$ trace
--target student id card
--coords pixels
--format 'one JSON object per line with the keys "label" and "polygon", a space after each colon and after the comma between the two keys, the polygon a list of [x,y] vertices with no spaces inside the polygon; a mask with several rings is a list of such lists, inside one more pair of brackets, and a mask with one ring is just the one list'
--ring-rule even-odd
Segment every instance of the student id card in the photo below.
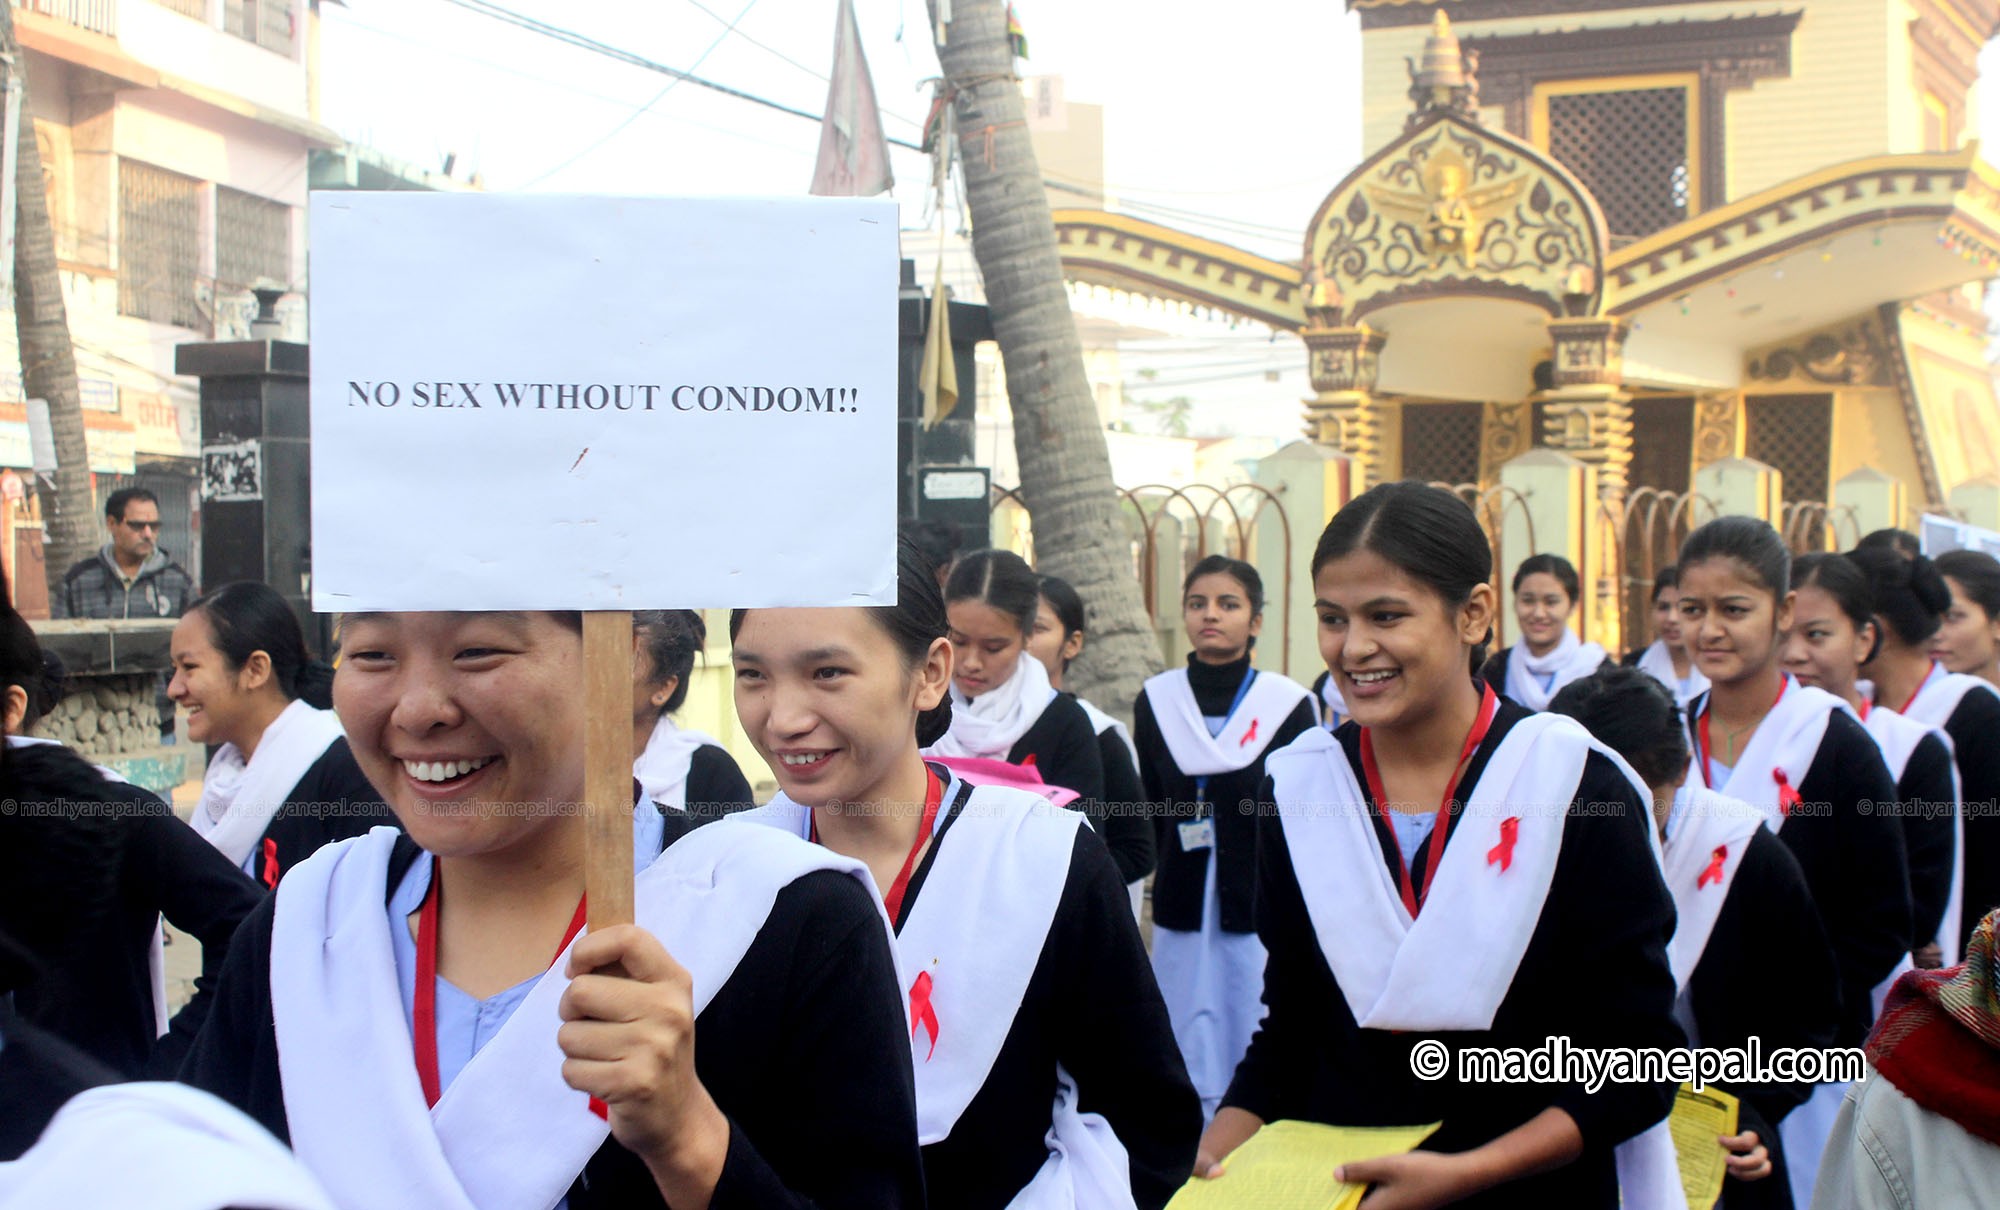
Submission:
{"label": "student id card", "polygon": [[1214,819],[1208,815],[1198,819],[1181,821],[1177,826],[1180,845],[1184,852],[1192,852],[1215,847]]}

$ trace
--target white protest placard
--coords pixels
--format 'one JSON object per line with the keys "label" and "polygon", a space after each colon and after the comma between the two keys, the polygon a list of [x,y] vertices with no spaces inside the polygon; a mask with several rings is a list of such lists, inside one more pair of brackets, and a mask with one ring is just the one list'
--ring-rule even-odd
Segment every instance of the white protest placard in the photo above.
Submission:
{"label": "white protest placard", "polygon": [[898,217],[894,203],[875,199],[755,199],[329,192],[311,197],[313,607],[321,611],[721,607],[894,603]]}

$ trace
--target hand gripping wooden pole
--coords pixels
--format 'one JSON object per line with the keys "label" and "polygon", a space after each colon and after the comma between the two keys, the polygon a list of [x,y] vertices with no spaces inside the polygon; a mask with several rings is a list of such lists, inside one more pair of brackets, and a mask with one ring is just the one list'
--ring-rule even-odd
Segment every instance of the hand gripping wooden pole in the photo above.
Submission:
{"label": "hand gripping wooden pole", "polygon": [[633,666],[633,623],[630,611],[587,611],[582,614],[585,727],[584,807],[587,831],[585,866],[588,926],[592,931],[634,921],[633,768],[631,714]]}

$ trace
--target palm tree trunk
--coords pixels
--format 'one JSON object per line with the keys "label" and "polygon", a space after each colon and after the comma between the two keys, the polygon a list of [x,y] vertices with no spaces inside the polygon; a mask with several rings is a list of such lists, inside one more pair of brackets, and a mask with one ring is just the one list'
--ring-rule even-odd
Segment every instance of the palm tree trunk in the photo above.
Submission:
{"label": "palm tree trunk", "polygon": [[38,145],[26,92],[25,56],[16,39],[10,1],[0,0],[0,50],[18,79],[20,116],[16,149],[15,320],[25,398],[48,401],[57,459],[55,508],[44,513],[47,575],[51,602],[59,598],[63,573],[96,546],[98,534],[79,388]]}
{"label": "palm tree trunk", "polygon": [[[1068,579],[1089,606],[1089,643],[1066,679],[1070,688],[1126,719],[1143,679],[1161,667],[1161,652],[1146,613],[1126,527],[1064,282],[1055,230],[1025,120],[1006,31],[1005,0],[952,0],[953,18],[937,50],[948,87],[953,90],[976,256],[1011,400],[1022,494],[1031,514],[1038,569]],[[936,0],[930,0],[933,30],[936,26]]]}

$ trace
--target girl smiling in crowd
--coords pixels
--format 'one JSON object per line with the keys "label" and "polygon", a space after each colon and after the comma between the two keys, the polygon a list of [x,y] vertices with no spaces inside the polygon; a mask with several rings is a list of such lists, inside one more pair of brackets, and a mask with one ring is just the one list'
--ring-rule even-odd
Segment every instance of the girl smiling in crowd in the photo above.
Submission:
{"label": "girl smiling in crowd", "polygon": [[1335,735],[1314,727],[1267,761],[1276,813],[1260,834],[1258,929],[1270,953],[1264,980],[1265,1017],[1203,1142],[1197,1171],[1227,1182],[1226,1157],[1265,1123],[1285,1118],[1353,1126],[1443,1124],[1415,1153],[1344,1165],[1335,1178],[1375,1186],[1369,1197],[1379,1206],[1547,1206],[1610,1210],[1620,1203],[1613,1148],[1642,1132],[1655,1147],[1674,1091],[1665,1084],[1571,1085],[1422,1081],[1411,1070],[1417,1044],[1535,1048],[1557,1034],[1580,1046],[1671,1047],[1681,1044],[1666,948],[1674,917],[1650,840],[1647,792],[1571,718],[1527,712],[1467,675],[1471,658],[1490,633],[1495,609],[1489,545],[1468,507],[1448,492],[1411,482],[1379,485],[1345,505],[1321,536],[1311,564],[1321,652],[1354,715]]}
{"label": "girl smiling in crowd", "polygon": [[1489,658],[1479,675],[1498,693],[1531,710],[1545,710],[1554,693],[1563,686],[1595,671],[1607,658],[1601,645],[1581,642],[1569,624],[1581,594],[1578,573],[1570,561],[1554,554],[1540,554],[1523,561],[1513,577],[1514,606],[1520,637],[1512,647]]}
{"label": "girl smiling in crowd", "polygon": [[1023,790],[968,783],[920,755],[959,709],[947,696],[960,625],[950,624],[921,553],[905,541],[899,557],[898,602],[894,608],[750,609],[732,615],[737,710],[747,733],[779,777],[782,795],[723,828],[764,823],[865,863],[886,900],[910,1008],[920,1138],[931,1204],[956,1210],[1161,1207],[1188,1176],[1200,1121],[1116,866],[1084,819]]}
{"label": "girl smiling in crowd", "polygon": [[1677,705],[1682,705],[1709,688],[1707,679],[1697,668],[1685,643],[1679,618],[1678,602],[1680,597],[1678,569],[1670,564],[1656,575],[1652,593],[1652,606],[1657,638],[1649,646],[1626,657],[1623,663],[1635,666],[1653,676],[1674,693]]}
{"label": "girl smiling in crowd", "polygon": [[1962,550],[1943,553],[1934,561],[1950,592],[1950,605],[1932,642],[1932,656],[1951,673],[1972,675],[2000,687],[2000,561],[1985,552]]}
{"label": "girl smiling in crowd", "polygon": [[1174,1031],[1207,1114],[1213,1115],[1262,1013],[1258,998],[1265,958],[1253,913],[1258,827],[1256,804],[1263,780],[1264,758],[1319,721],[1308,690],[1285,677],[1251,667],[1264,604],[1262,580],[1250,564],[1218,555],[1204,558],[1188,573],[1182,594],[1184,621],[1192,649],[1186,666],[1149,678],[1134,705],[1134,731],[1148,798],[1156,805],[1159,871],[1154,890],[1154,969],[1174,1021]]}
{"label": "girl smiling in crowd", "polygon": [[367,613],[346,618],[334,700],[357,759],[409,833],[380,829],[309,857],[239,929],[216,993],[217,1006],[181,1074],[248,1112],[289,1144],[340,1205],[380,1207],[556,1206],[893,1207],[923,1204],[902,991],[863,866],[766,829],[713,827],[691,831],[637,877],[637,922],[576,935],[583,922],[585,816],[567,806],[584,798],[582,647],[579,614],[534,613]]}

